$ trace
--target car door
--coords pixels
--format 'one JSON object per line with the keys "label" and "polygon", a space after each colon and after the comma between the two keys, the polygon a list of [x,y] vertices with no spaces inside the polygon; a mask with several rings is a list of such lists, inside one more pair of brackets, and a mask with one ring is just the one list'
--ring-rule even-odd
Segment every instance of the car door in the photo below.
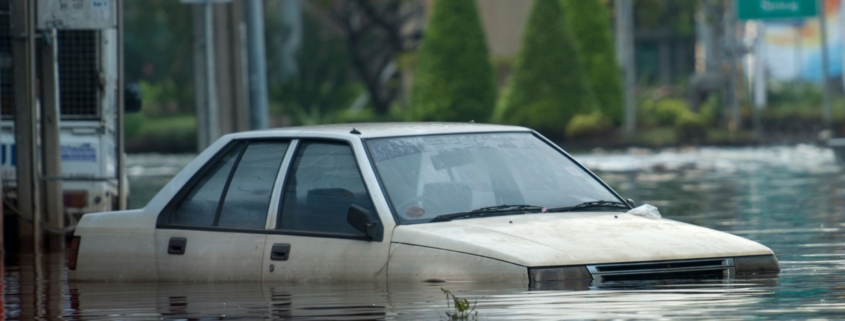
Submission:
{"label": "car door", "polygon": [[355,204],[373,213],[377,213],[370,192],[376,185],[375,178],[371,171],[362,171],[368,173],[369,189],[359,167],[360,163],[369,164],[360,153],[357,158],[350,143],[341,141],[313,140],[301,140],[297,144],[286,176],[274,229],[268,233],[264,249],[263,281],[272,282],[377,282],[386,280],[386,266],[392,222],[385,222],[384,216],[380,219],[385,231],[384,241],[373,241],[347,223],[347,214],[350,206]]}
{"label": "car door", "polygon": [[288,140],[236,140],[223,149],[183,187],[159,215],[156,231],[156,248],[158,276],[159,280],[194,281],[206,282],[219,281],[258,281],[261,277],[260,270],[265,241],[268,213],[281,163],[290,144]]}

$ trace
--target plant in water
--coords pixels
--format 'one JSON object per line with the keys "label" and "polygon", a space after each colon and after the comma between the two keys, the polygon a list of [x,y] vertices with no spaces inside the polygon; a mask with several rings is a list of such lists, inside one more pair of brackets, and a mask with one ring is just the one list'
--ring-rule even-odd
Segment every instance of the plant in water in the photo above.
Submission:
{"label": "plant in water", "polygon": [[[460,298],[456,296],[448,290],[441,288],[441,291],[446,295],[447,305],[447,310],[446,315],[451,320],[478,320],[478,313],[475,309],[477,302],[476,300],[471,306],[467,298]],[[451,307],[450,300],[454,303],[454,308]]]}

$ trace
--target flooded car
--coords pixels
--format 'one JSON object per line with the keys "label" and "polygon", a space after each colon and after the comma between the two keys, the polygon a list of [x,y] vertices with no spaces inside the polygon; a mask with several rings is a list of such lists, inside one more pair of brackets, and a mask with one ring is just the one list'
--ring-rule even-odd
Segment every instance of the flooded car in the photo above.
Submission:
{"label": "flooded car", "polygon": [[747,274],[775,274],[781,270],[771,249],[738,236],[667,219],[658,219],[629,214],[633,206],[558,146],[529,128],[469,123],[383,123],[298,127],[231,134],[220,138],[175,176],[143,209],[85,215],[77,226],[69,253],[69,277],[74,280],[221,282],[239,281],[340,283],[359,282],[445,282],[466,281],[535,284],[546,282],[598,282],[639,279],[730,278]]}

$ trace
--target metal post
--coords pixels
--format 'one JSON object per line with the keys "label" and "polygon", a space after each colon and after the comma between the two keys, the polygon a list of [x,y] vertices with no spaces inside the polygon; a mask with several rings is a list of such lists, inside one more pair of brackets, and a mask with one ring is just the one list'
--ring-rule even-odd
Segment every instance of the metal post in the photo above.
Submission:
{"label": "metal post", "polygon": [[[40,95],[41,119],[40,123],[41,135],[41,160],[43,177],[60,177],[62,173],[61,167],[60,138],[59,127],[60,121],[59,102],[60,104],[57,31],[53,29],[41,31],[46,36],[47,42],[41,42],[39,58],[40,72],[39,80],[40,86]],[[61,180],[52,179],[41,181],[44,208],[43,212],[50,226],[57,229],[64,228],[64,213]],[[64,235],[56,235],[50,234],[48,244],[50,251],[64,251]]]}
{"label": "metal post", "polygon": [[124,129],[125,107],[125,96],[124,89],[125,85],[124,58],[124,41],[123,0],[116,0],[117,30],[116,40],[117,44],[117,84],[118,88],[116,96],[117,104],[117,113],[116,127],[117,141],[116,170],[118,185],[118,210],[126,210],[128,203],[128,186],[126,181],[125,168],[125,136]]}
{"label": "metal post", "polygon": [[735,0],[727,0],[725,11],[725,33],[727,46],[726,50],[728,55],[729,73],[727,78],[728,86],[728,97],[731,109],[731,122],[729,125],[729,129],[734,137],[736,132],[739,130],[741,121],[740,117],[739,104],[736,92],[737,88],[736,75],[737,74],[736,61],[737,42],[736,41],[736,4]]}
{"label": "metal post", "polygon": [[827,39],[827,29],[825,13],[825,1],[821,0],[818,0],[819,19],[821,35],[822,65],[822,74],[823,104],[823,117],[825,129],[831,129],[831,118],[830,95],[828,80],[829,80],[829,59]]}
{"label": "metal post", "polygon": [[263,12],[263,0],[248,0],[246,11],[248,47],[249,85],[250,99],[249,99],[251,115],[250,118],[250,125],[251,129],[264,129],[268,127],[266,63],[266,57],[264,41]]}
{"label": "metal post", "polygon": [[636,129],[636,117],[635,94],[636,81],[634,31],[633,14],[633,4],[632,0],[616,0],[616,22],[617,44],[622,48],[617,48],[617,54],[622,56],[619,59],[624,71],[625,120],[625,134],[633,134]]}
{"label": "metal post", "polygon": [[754,72],[753,81],[754,97],[753,120],[755,136],[759,142],[764,138],[761,116],[762,109],[767,105],[767,75],[764,58],[763,41],[765,34],[765,23],[758,21],[755,25],[754,60],[753,70]]}
{"label": "metal post", "polygon": [[208,141],[209,145],[219,137],[219,113],[216,85],[216,76],[214,52],[213,46],[214,42],[213,32],[214,30],[214,21],[212,9],[212,4],[207,3],[203,5],[204,7],[204,40],[206,80],[205,82],[206,88],[205,92],[207,103],[207,127],[209,140]]}
{"label": "metal post", "polygon": [[[23,217],[18,224],[21,252],[30,252],[41,247],[41,233],[39,224],[41,219],[39,209],[36,155],[37,117],[35,86],[35,1],[10,1],[11,23],[11,31],[14,67],[15,113],[15,141],[17,153],[16,161],[17,187],[18,201],[17,206]],[[25,221],[30,220],[31,224]]]}

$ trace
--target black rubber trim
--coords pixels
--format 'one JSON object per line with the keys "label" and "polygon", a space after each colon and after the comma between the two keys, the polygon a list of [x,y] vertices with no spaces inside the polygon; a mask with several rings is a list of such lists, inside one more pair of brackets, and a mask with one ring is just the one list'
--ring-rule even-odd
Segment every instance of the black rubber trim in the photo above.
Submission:
{"label": "black rubber trim", "polygon": [[323,232],[313,232],[301,231],[254,229],[207,226],[193,226],[169,224],[170,225],[156,225],[157,229],[185,230],[194,231],[225,232],[251,234],[278,235],[284,235],[310,237],[332,238],[339,239],[359,240],[371,242],[371,240],[365,236]]}

